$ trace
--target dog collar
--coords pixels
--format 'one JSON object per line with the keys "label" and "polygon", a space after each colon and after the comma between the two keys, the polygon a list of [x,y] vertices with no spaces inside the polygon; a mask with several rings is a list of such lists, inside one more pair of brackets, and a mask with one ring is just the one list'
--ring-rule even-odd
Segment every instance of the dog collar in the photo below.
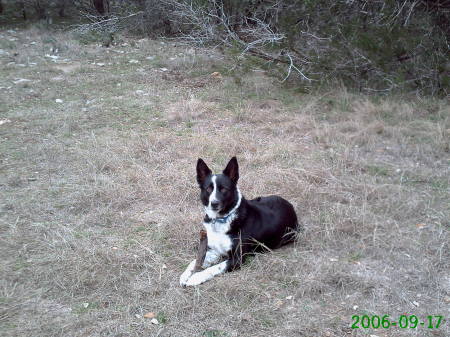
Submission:
{"label": "dog collar", "polygon": [[222,224],[226,223],[229,218],[236,213],[234,211],[233,213],[229,213],[227,216],[219,218],[212,219],[212,223],[217,223]]}

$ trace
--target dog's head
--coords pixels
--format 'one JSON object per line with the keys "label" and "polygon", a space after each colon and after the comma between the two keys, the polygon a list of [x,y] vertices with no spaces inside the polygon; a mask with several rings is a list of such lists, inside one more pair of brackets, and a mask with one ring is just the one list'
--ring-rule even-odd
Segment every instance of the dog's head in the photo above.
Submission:
{"label": "dog's head", "polygon": [[237,183],[239,178],[239,171],[236,157],[233,156],[221,174],[213,174],[206,164],[202,159],[198,159],[197,164],[197,181],[201,190],[200,197],[208,216],[213,219],[220,217],[226,214],[235,206],[239,196],[237,187]]}

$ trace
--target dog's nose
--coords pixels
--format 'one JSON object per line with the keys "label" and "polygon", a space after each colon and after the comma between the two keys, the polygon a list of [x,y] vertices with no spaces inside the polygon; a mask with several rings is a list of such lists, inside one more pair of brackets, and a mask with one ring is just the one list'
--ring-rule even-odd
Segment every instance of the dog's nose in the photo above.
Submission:
{"label": "dog's nose", "polygon": [[215,202],[211,202],[211,207],[214,209],[218,209],[219,205],[219,202],[213,201]]}

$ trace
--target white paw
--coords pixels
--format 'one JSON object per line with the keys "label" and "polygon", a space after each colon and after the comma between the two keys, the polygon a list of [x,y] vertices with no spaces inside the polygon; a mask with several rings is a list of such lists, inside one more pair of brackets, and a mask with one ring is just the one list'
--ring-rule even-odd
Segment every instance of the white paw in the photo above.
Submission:
{"label": "white paw", "polygon": [[179,281],[181,286],[183,287],[186,286],[189,279],[192,275],[192,272],[188,271],[185,271],[180,277]]}
{"label": "white paw", "polygon": [[181,275],[179,280],[180,284],[182,287],[186,286],[186,283],[193,273],[196,260],[193,260],[186,269]]}
{"label": "white paw", "polygon": [[186,283],[185,282],[185,286],[196,286],[201,284],[210,279],[207,274],[206,276],[205,273],[201,272],[197,272],[190,276]]}

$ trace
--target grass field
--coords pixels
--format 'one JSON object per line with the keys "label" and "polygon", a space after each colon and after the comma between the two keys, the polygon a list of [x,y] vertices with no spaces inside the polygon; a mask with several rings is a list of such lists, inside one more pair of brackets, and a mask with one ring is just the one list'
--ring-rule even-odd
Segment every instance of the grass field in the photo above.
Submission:
{"label": "grass field", "polygon": [[[1,336],[203,336],[208,337],[313,336],[450,336],[450,292],[450,106],[448,101],[407,96],[389,97],[363,96],[338,87],[307,94],[294,91],[243,59],[237,66],[217,50],[192,48],[172,42],[121,37],[116,45],[107,49],[96,43],[85,44],[72,34],[34,28],[0,30],[0,326]],[[195,256],[202,215],[195,178],[195,163],[199,156],[219,172],[233,155],[237,155],[241,168],[240,189],[247,198],[276,193],[293,202],[304,229],[295,244],[270,253],[255,256],[240,270],[219,277],[198,287],[183,289],[178,284],[179,275]],[[413,315],[426,322],[427,315],[442,315],[446,320],[435,330],[422,325],[415,329],[352,329],[352,315],[388,315],[396,322],[402,314]],[[157,325],[143,315],[150,312],[156,313]]]}

